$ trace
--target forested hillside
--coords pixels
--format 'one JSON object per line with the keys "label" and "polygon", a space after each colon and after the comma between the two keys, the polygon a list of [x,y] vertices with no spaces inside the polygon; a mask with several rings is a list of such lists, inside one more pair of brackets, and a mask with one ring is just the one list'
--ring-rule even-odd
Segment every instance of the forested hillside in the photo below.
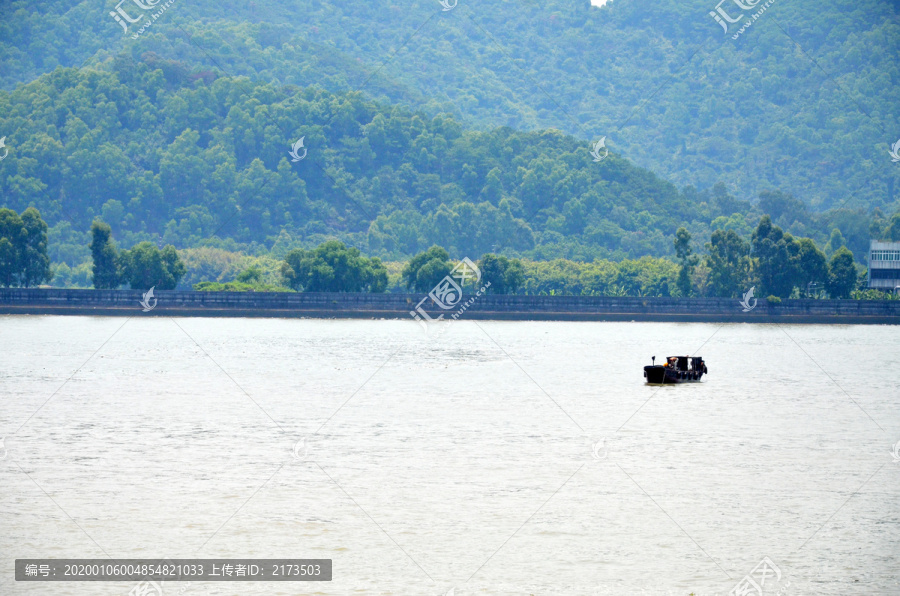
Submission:
{"label": "forested hillside", "polygon": [[[328,234],[344,236],[374,252],[391,256],[409,255],[432,244],[441,244],[460,254],[480,255],[497,247],[525,254],[591,257],[616,252],[625,255],[670,252],[668,237],[682,221],[702,227],[715,216],[748,209],[721,197],[711,205],[688,200],[671,185],[613,155],[600,163],[593,162],[585,144],[555,131],[520,133],[507,128],[484,133],[465,131],[451,118],[428,118],[396,108],[373,104],[356,94],[332,95],[324,91],[255,83],[245,79],[220,78],[207,83],[150,54],[140,64],[120,58],[110,72],[61,69],[15,91],[1,107],[11,137],[25,139],[10,158],[0,163],[0,189],[11,207],[36,205],[52,224],[70,225],[73,231],[87,230],[94,216],[102,216],[125,245],[158,237],[179,247],[194,246],[210,236],[272,245],[280,235],[289,242]],[[302,136],[306,157],[295,163],[287,150]]]}
{"label": "forested hillside", "polygon": [[[563,257],[585,260],[671,254],[674,229],[683,224],[702,240],[715,228],[731,228],[747,234],[762,211],[796,232],[826,242],[833,227],[839,228],[856,254],[863,254],[870,232],[880,236],[887,222],[876,212],[841,210],[818,215],[808,212],[802,202],[779,192],[767,192],[756,207],[731,197],[722,184],[708,190],[679,189],[612,153],[598,163],[589,151],[590,145],[556,131],[518,132],[505,127],[486,132],[468,131],[449,116],[431,117],[364,99],[359,93],[333,94],[318,89],[257,83],[245,78],[195,76],[182,64],[147,53],[139,63],[120,56],[105,71],[59,69],[0,98],[1,125],[17,143],[0,165],[0,189],[6,206],[19,210],[36,205],[49,223],[52,261],[79,264],[86,256],[86,232],[97,215],[109,224],[124,248],[146,240],[170,243],[179,248],[208,244],[232,247],[310,246],[332,235],[384,258],[401,258],[438,243],[459,256],[498,251],[539,259]],[[289,150],[302,137],[304,146],[292,157]]]}
{"label": "forested hillside", "polygon": [[[900,135],[900,29],[897,3],[878,0],[819,2],[793,0],[776,2],[736,40],[737,24],[725,33],[709,14],[717,3],[706,0],[612,1],[602,8],[590,7],[588,0],[460,1],[453,10],[443,12],[437,0],[366,2],[362,0],[299,0],[293,3],[177,1],[135,41],[137,23],[126,34],[109,13],[114,3],[16,0],[0,7],[1,82],[7,90],[62,65],[113,69],[111,57],[123,55],[137,61],[149,50],[196,76],[243,75],[259,82],[321,87],[334,93],[356,89],[387,104],[405,104],[428,114],[449,113],[467,128],[513,127],[518,130],[559,129],[587,142],[606,136],[609,148],[680,186],[710,187],[720,180],[737,199],[754,201],[760,190],[778,188],[818,210],[841,205],[892,210],[899,194],[898,170],[887,151]],[[728,3],[723,9],[739,17],[741,11]],[[10,136],[9,143],[25,143],[27,139]],[[140,12],[129,2],[124,9]]]}

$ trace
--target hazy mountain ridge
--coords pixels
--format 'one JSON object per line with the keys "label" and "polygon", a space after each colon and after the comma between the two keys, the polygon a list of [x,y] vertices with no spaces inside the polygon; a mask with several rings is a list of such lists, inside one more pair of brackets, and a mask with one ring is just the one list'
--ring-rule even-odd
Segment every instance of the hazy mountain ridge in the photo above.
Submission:
{"label": "hazy mountain ridge", "polygon": [[[198,70],[223,70],[281,84],[320,85],[334,92],[358,88],[381,99],[426,109],[426,113],[450,112],[481,129],[505,124],[518,129],[558,128],[588,141],[607,135],[610,147],[675,183],[707,187],[721,180],[736,197],[751,201],[764,188],[780,188],[819,208],[839,205],[892,207],[897,197],[898,174],[886,151],[900,133],[898,113],[900,38],[896,6],[873,0],[855,3],[776,2],[736,41],[708,15],[716,3],[660,1],[651,7],[627,0],[618,0],[599,10],[585,2],[462,2],[446,13],[435,0],[401,3],[307,1],[275,5],[256,3],[239,8],[201,0],[175,5],[137,41],[122,37],[122,29],[93,3],[83,2],[65,10],[61,2],[44,3],[14,31],[7,22],[10,55],[33,54],[32,66],[8,66],[3,73],[4,87],[69,60],[72,65],[98,51],[95,61],[114,55],[121,48],[135,59],[148,49]],[[15,2],[5,9],[9,13],[32,3]]]}
{"label": "hazy mountain ridge", "polygon": [[[1,121],[17,142],[12,156],[0,163],[0,190],[10,207],[38,206],[53,226],[61,222],[75,233],[88,228],[91,218],[101,215],[127,244],[159,237],[180,247],[193,246],[214,235],[248,243],[269,243],[284,233],[297,241],[334,233],[386,256],[408,255],[434,243],[474,255],[499,247],[523,254],[540,248],[553,254],[582,257],[669,252],[668,236],[682,220],[704,229],[712,217],[724,214],[718,206],[691,205],[674,186],[612,154],[603,163],[595,163],[582,142],[556,131],[520,132],[505,128],[487,132],[467,131],[451,118],[427,116],[367,101],[358,94],[333,95],[315,88],[275,87],[241,79],[193,77],[178,63],[147,54],[141,64],[119,57],[109,72],[60,69],[0,99],[0,106],[9,116]],[[303,137],[304,160],[294,160],[288,149]]]}

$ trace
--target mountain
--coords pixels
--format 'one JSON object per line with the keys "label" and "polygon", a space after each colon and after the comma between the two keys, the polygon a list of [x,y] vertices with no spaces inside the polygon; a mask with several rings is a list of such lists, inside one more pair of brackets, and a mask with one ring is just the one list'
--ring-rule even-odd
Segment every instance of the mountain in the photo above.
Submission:
{"label": "mountain", "polygon": [[[765,104],[722,110],[723,118],[693,117],[694,107],[724,93],[711,66],[701,78],[677,66],[677,59],[695,42],[692,64],[710,60],[710,38],[735,55],[737,44],[722,45],[720,27],[709,17],[716,36],[700,34],[710,24],[671,13],[671,20],[657,21],[623,0],[598,9],[585,4],[486,3],[443,10],[429,3],[387,4],[300,2],[287,6],[223,7],[204,0],[184,5],[161,0],[137,0],[98,15],[95,5],[15,2],[2,7],[9,59],[2,61],[4,82],[53,69],[0,95],[0,127],[10,153],[0,163],[0,202],[19,211],[35,204],[49,221],[53,261],[77,264],[85,257],[85,234],[94,216],[108,221],[123,248],[145,240],[172,243],[181,248],[204,244],[253,251],[312,245],[333,236],[373,254],[397,260],[439,243],[458,257],[496,251],[540,260],[561,257],[582,260],[670,255],[674,231],[683,224],[701,244],[715,228],[735,229],[746,236],[763,212],[791,233],[849,246],[861,259],[870,237],[883,234],[886,213],[896,207],[861,188],[829,199],[791,191],[798,185],[864,182],[873,188],[897,172],[885,151],[884,166],[859,158],[852,171],[834,166],[804,179],[803,152],[781,153],[791,178],[774,187],[761,178],[734,191],[737,178],[680,188],[641,165],[640,153],[629,160],[622,133],[652,134],[646,145],[672,149],[664,163],[690,168],[692,139],[713,139],[704,126],[748,126],[785,113]],[[709,163],[693,174],[715,180],[711,166],[778,171],[746,159],[731,161],[706,152]],[[841,146],[858,152],[877,113],[858,118],[847,112],[843,120],[859,127]],[[771,68],[786,69],[802,82],[798,56],[776,59],[768,48],[754,48]],[[685,110],[683,134],[665,133],[668,119],[650,115]],[[623,126],[586,141],[592,122],[612,122],[621,115]],[[748,155],[773,145],[748,134]],[[871,93],[895,91],[883,72]],[[797,116],[819,135],[832,125]],[[750,45],[747,36],[765,30],[761,19],[736,41]],[[608,110],[591,110],[584,97],[603,98]],[[663,53],[655,49],[665,39],[682,40]],[[779,83],[785,109],[798,106]],[[615,24],[619,38],[598,41]],[[777,21],[772,7],[761,18]],[[556,121],[559,128],[531,128]],[[653,93],[638,88],[658,83]],[[57,65],[84,62],[79,69]],[[589,69],[584,60],[600,55]]]}
{"label": "mountain", "polygon": [[[711,0],[612,1],[599,9],[586,0],[460,1],[448,12],[435,0],[373,2],[318,0],[230,5],[210,1],[174,2],[135,40],[133,36],[167,1],[137,0],[118,5],[133,19],[146,15],[125,33],[111,15],[114,3],[18,0],[0,7],[3,59],[0,81],[7,90],[59,65],[104,67],[112,56],[128,56],[137,61],[147,51],[182,63],[191,73],[209,72],[302,87],[316,85],[335,93],[357,90],[384,103],[402,104],[431,116],[446,112],[467,127],[486,130],[505,125],[520,130],[558,129],[591,143],[606,135],[609,148],[679,186],[711,187],[720,180],[740,200],[754,201],[760,191],[776,188],[790,193],[815,210],[842,206],[893,209],[898,197],[898,169],[887,152],[900,135],[900,29],[897,3],[874,0],[830,2],[742,0],[743,11],[731,0],[718,6],[730,19],[743,19],[725,32],[711,15],[717,4]],[[739,24],[753,22],[736,40]],[[154,7],[143,12],[136,4]]]}
{"label": "mountain", "polygon": [[620,256],[667,252],[675,227],[682,223],[704,229],[715,216],[750,208],[729,198],[709,195],[709,204],[691,200],[669,183],[611,153],[597,163],[583,143],[558,131],[518,132],[505,127],[486,132],[468,131],[450,117],[425,115],[367,100],[358,93],[333,94],[317,89],[256,83],[244,78],[193,77],[182,64],[147,53],[141,63],[118,57],[108,71],[59,69],[0,98],[0,109],[10,115],[1,122],[16,142],[11,156],[0,164],[0,194],[12,209],[35,204],[54,227],[57,243],[63,227],[76,234],[100,215],[127,245],[159,237],[180,247],[196,246],[211,237],[268,245],[338,235],[385,257],[410,255],[432,244],[442,244],[457,254],[479,254],[501,248],[520,254],[589,258],[616,253]]}

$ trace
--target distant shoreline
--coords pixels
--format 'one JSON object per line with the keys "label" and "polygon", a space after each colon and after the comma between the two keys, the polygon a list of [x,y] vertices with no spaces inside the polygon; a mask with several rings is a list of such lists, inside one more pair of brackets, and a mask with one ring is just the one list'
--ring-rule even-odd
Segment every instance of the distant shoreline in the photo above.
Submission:
{"label": "distant shoreline", "polygon": [[[255,317],[278,318],[391,319],[414,320],[410,312],[425,312],[434,320],[442,315],[448,320],[457,309],[443,309],[421,294],[301,293],[155,291],[156,303],[152,310],[144,312],[140,304],[142,292],[135,290],[84,290],[0,288],[0,314],[94,316]],[[622,321],[829,324],[900,324],[900,301],[812,300],[786,300],[777,305],[760,299],[751,311],[744,312],[738,300],[731,298],[641,298],[631,297],[483,295],[471,302],[460,319],[520,321]],[[462,303],[472,298],[465,294]]]}

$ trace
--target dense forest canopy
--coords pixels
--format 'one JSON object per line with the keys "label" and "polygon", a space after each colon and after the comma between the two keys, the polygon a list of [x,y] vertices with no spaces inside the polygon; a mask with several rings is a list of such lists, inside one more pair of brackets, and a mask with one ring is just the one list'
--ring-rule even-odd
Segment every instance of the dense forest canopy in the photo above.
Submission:
{"label": "dense forest canopy", "polygon": [[[85,232],[97,215],[114,228],[118,242],[126,248],[148,239],[182,248],[217,242],[221,245],[289,249],[337,236],[369,253],[391,259],[404,258],[435,243],[447,247],[456,257],[502,251],[535,259],[566,258],[585,260],[671,254],[674,230],[682,224],[703,239],[715,228],[732,228],[746,234],[763,211],[796,234],[812,236],[824,244],[836,227],[857,256],[864,254],[870,233],[881,236],[888,222],[877,212],[843,209],[817,215],[790,194],[765,191],[757,205],[733,198],[721,183],[710,189],[678,188],[613,153],[598,163],[590,153],[591,145],[554,130],[521,133],[504,127],[484,132],[468,130],[451,117],[426,115],[365,99],[360,93],[333,94],[320,89],[257,83],[243,77],[193,77],[185,65],[148,53],[137,63],[126,57],[113,58],[110,70],[59,69],[0,97],[1,124],[18,143],[0,166],[0,191],[10,209],[37,206],[51,225],[51,257],[75,266],[86,257]],[[288,151],[302,136],[302,159],[296,160]]]}
{"label": "dense forest canopy", "polygon": [[[147,1],[154,17],[127,3],[125,7],[51,1],[7,3],[0,7],[3,59],[0,63],[0,206],[19,212],[36,207],[49,224],[46,235],[56,283],[85,284],[92,225],[102,219],[125,256],[152,253],[152,245],[187,251],[202,247],[280,261],[336,239],[364,255],[400,263],[437,244],[454,259],[495,253],[535,263],[552,260],[656,263],[644,257],[679,259],[678,280],[658,276],[683,296],[718,283],[717,295],[734,292],[716,281],[718,258],[734,273],[744,267],[728,252],[750,238],[763,215],[801,243],[783,242],[785,259],[818,244],[829,258],[846,246],[863,265],[870,238],[900,239],[899,203],[894,191],[900,166],[891,162],[889,132],[897,123],[897,8],[878,2],[774,5],[737,40],[723,33],[704,2],[661,2],[651,7],[618,0],[598,9],[580,1],[460,3],[450,12],[429,0],[405,5],[305,0],[290,5]],[[188,260],[184,281],[264,283],[246,270],[244,281],[219,272],[197,280]],[[626,285],[607,281],[589,290],[607,292]],[[639,292],[666,294],[670,286],[651,284]],[[815,7],[826,22],[799,18]],[[712,238],[711,262],[699,256]],[[271,260],[258,273],[271,275]]]}
{"label": "dense forest canopy", "polygon": [[887,150],[900,136],[900,26],[896,1],[776,2],[735,41],[733,24],[727,35],[709,14],[717,4],[708,0],[662,0],[652,3],[615,0],[598,9],[585,0],[459,2],[452,11],[443,11],[436,0],[368,2],[361,0],[301,0],[294,3],[177,1],[135,41],[136,24],[126,34],[109,13],[113,2],[45,0],[16,0],[0,6],[0,45],[3,55],[0,85],[9,90],[62,66],[115,70],[116,55],[139,62],[148,50],[176,63],[165,74],[246,76],[253,81],[306,88],[315,85],[336,94],[355,89],[386,104],[403,104],[430,115],[447,112],[468,129],[490,130],[503,125],[523,131],[555,128],[587,142],[606,135],[610,149],[676,184],[708,188],[721,180],[730,194],[744,201],[754,201],[760,191],[776,188],[793,195],[817,211],[842,205],[894,211],[900,184]]}

